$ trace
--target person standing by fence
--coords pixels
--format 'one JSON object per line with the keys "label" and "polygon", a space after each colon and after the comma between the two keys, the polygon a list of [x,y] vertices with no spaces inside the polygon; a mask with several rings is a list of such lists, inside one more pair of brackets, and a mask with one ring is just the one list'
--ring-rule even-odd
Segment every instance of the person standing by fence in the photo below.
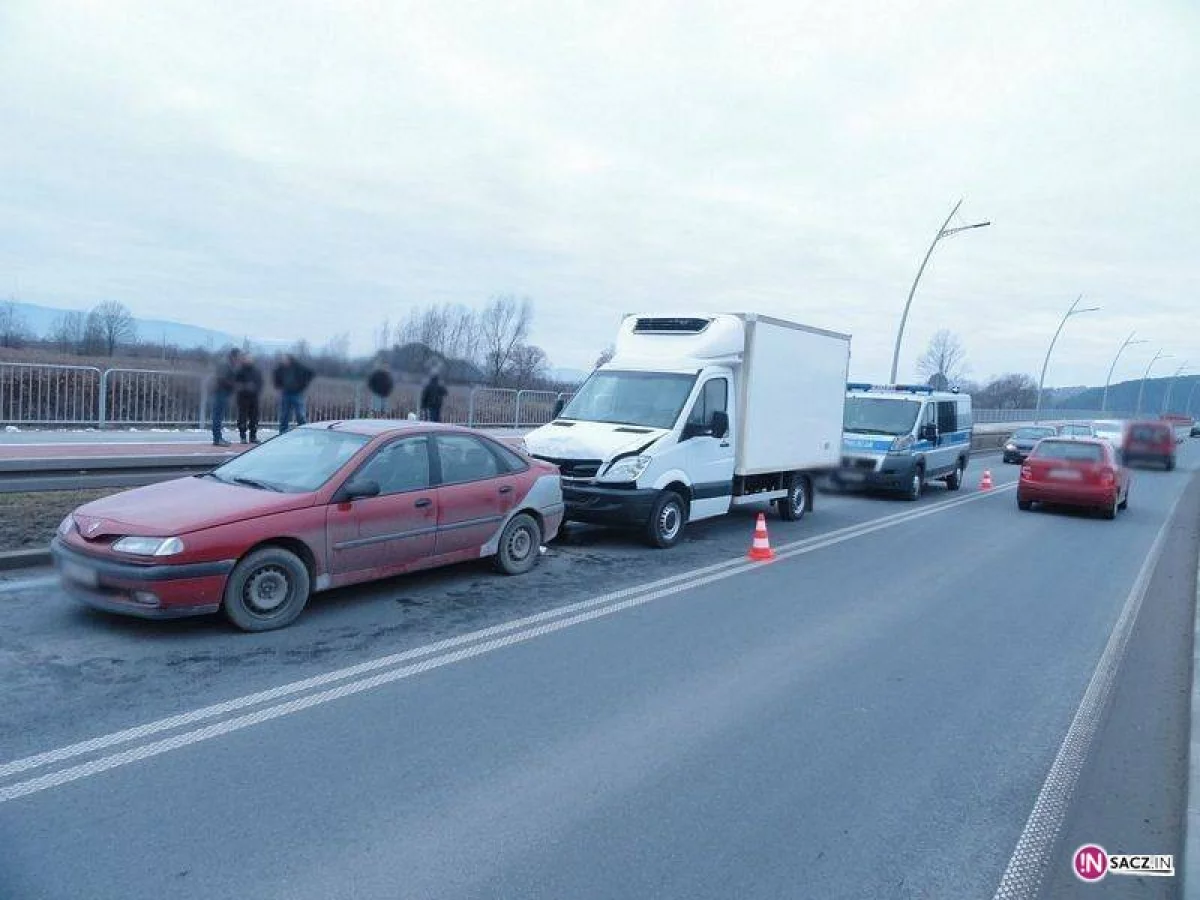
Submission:
{"label": "person standing by fence", "polygon": [[218,365],[213,378],[211,397],[211,418],[213,445],[219,447],[227,447],[231,444],[223,438],[223,425],[225,414],[236,385],[237,372],[241,362],[241,352],[234,347]]}
{"label": "person standing by fence", "polygon": [[273,371],[273,383],[281,395],[281,405],[279,434],[286,433],[294,416],[297,426],[306,424],[305,394],[314,376],[314,372],[298,360],[291,353],[283,354],[280,362]]}
{"label": "person standing by fence", "polygon": [[422,417],[425,421],[440,422],[443,404],[448,391],[441,383],[438,374],[433,374],[421,392],[420,404],[422,411]]}
{"label": "person standing by fence", "polygon": [[237,425],[241,444],[246,444],[248,436],[250,445],[259,443],[257,436],[260,412],[260,397],[263,387],[263,374],[250,354],[244,354],[236,371],[236,393]]}
{"label": "person standing by fence", "polygon": [[380,418],[385,417],[388,406],[388,400],[394,389],[394,380],[386,361],[381,360],[370,374],[367,380],[367,385],[372,397],[372,405],[371,410],[373,415]]}

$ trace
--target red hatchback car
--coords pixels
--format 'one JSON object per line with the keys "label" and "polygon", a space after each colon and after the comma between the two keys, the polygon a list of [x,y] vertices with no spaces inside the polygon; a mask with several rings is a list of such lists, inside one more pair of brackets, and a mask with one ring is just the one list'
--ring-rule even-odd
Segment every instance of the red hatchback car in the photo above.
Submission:
{"label": "red hatchback car", "polygon": [[295,429],[246,452],[207,474],[143,487],[86,504],[64,520],[51,546],[56,566],[69,593],[93,607],[150,618],[166,618],[223,611],[232,622],[246,631],[263,631],[288,625],[299,615],[312,592],[488,556],[507,574],[521,574],[537,564],[542,543],[557,534],[565,512],[558,469],[530,458],[485,435],[467,429],[426,423],[373,420],[314,424]]}
{"label": "red hatchback car", "polygon": [[1124,460],[1126,464],[1149,463],[1160,465],[1169,472],[1175,468],[1176,438],[1173,424],[1169,422],[1152,420],[1131,422],[1125,430],[1123,445]]}
{"label": "red hatchback car", "polygon": [[1017,490],[1017,504],[1021,510],[1030,510],[1035,502],[1098,509],[1109,519],[1115,518],[1118,511],[1127,507],[1131,477],[1128,470],[1122,466],[1111,443],[1102,439],[1071,438],[1063,439],[1044,439],[1038,443],[1022,467]]}

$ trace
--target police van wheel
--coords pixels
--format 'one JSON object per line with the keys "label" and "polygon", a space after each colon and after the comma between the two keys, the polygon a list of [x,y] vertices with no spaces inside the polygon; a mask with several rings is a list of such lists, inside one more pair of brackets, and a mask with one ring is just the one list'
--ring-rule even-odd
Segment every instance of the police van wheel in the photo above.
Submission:
{"label": "police van wheel", "polygon": [[649,544],[657,549],[669,549],[680,541],[687,519],[685,502],[679,494],[673,491],[663,491],[656,500],[646,527],[646,537]]}
{"label": "police van wheel", "polygon": [[802,519],[807,509],[809,484],[807,478],[800,475],[795,475],[789,485],[788,495],[775,502],[781,519],[788,521],[796,521]]}
{"label": "police van wheel", "polygon": [[924,472],[920,469],[915,470],[905,494],[905,498],[911,501],[919,500],[924,486]]}
{"label": "police van wheel", "polygon": [[952,491],[956,491],[960,489],[962,485],[965,472],[965,461],[959,460],[956,467],[955,472],[946,478],[946,484],[948,489]]}

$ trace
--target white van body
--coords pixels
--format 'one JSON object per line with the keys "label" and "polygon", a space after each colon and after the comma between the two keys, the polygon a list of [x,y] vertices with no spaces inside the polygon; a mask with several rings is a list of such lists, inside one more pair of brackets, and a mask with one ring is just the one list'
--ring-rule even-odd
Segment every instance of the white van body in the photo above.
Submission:
{"label": "white van body", "polygon": [[560,466],[569,520],[646,528],[650,543],[665,548],[678,541],[687,522],[725,514],[736,504],[774,501],[785,519],[798,519],[812,506],[812,475],[834,470],[840,461],[845,387],[850,347],[850,336],[754,314],[727,313],[686,317],[630,315],[622,321],[612,360],[594,372],[554,421],[526,435],[525,444],[532,455]]}

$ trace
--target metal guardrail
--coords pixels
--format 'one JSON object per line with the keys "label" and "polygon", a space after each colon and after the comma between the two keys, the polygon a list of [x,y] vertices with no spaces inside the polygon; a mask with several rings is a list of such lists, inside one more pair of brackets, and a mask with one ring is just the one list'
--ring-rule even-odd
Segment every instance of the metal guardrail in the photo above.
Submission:
{"label": "metal guardrail", "polygon": [[[1108,411],[1069,409],[1050,409],[1044,408],[1040,412],[1032,409],[983,409],[975,408],[973,412],[974,421],[980,424],[1021,423],[1031,423],[1038,419],[1045,421],[1089,421],[1109,419],[1129,419],[1137,417],[1130,411]],[[1155,417],[1154,413],[1146,412],[1146,417]]]}
{"label": "metal guardrail", "polygon": [[93,425],[100,421],[99,405],[101,370],[92,366],[49,365],[3,362],[0,366],[0,424],[23,425]]}

